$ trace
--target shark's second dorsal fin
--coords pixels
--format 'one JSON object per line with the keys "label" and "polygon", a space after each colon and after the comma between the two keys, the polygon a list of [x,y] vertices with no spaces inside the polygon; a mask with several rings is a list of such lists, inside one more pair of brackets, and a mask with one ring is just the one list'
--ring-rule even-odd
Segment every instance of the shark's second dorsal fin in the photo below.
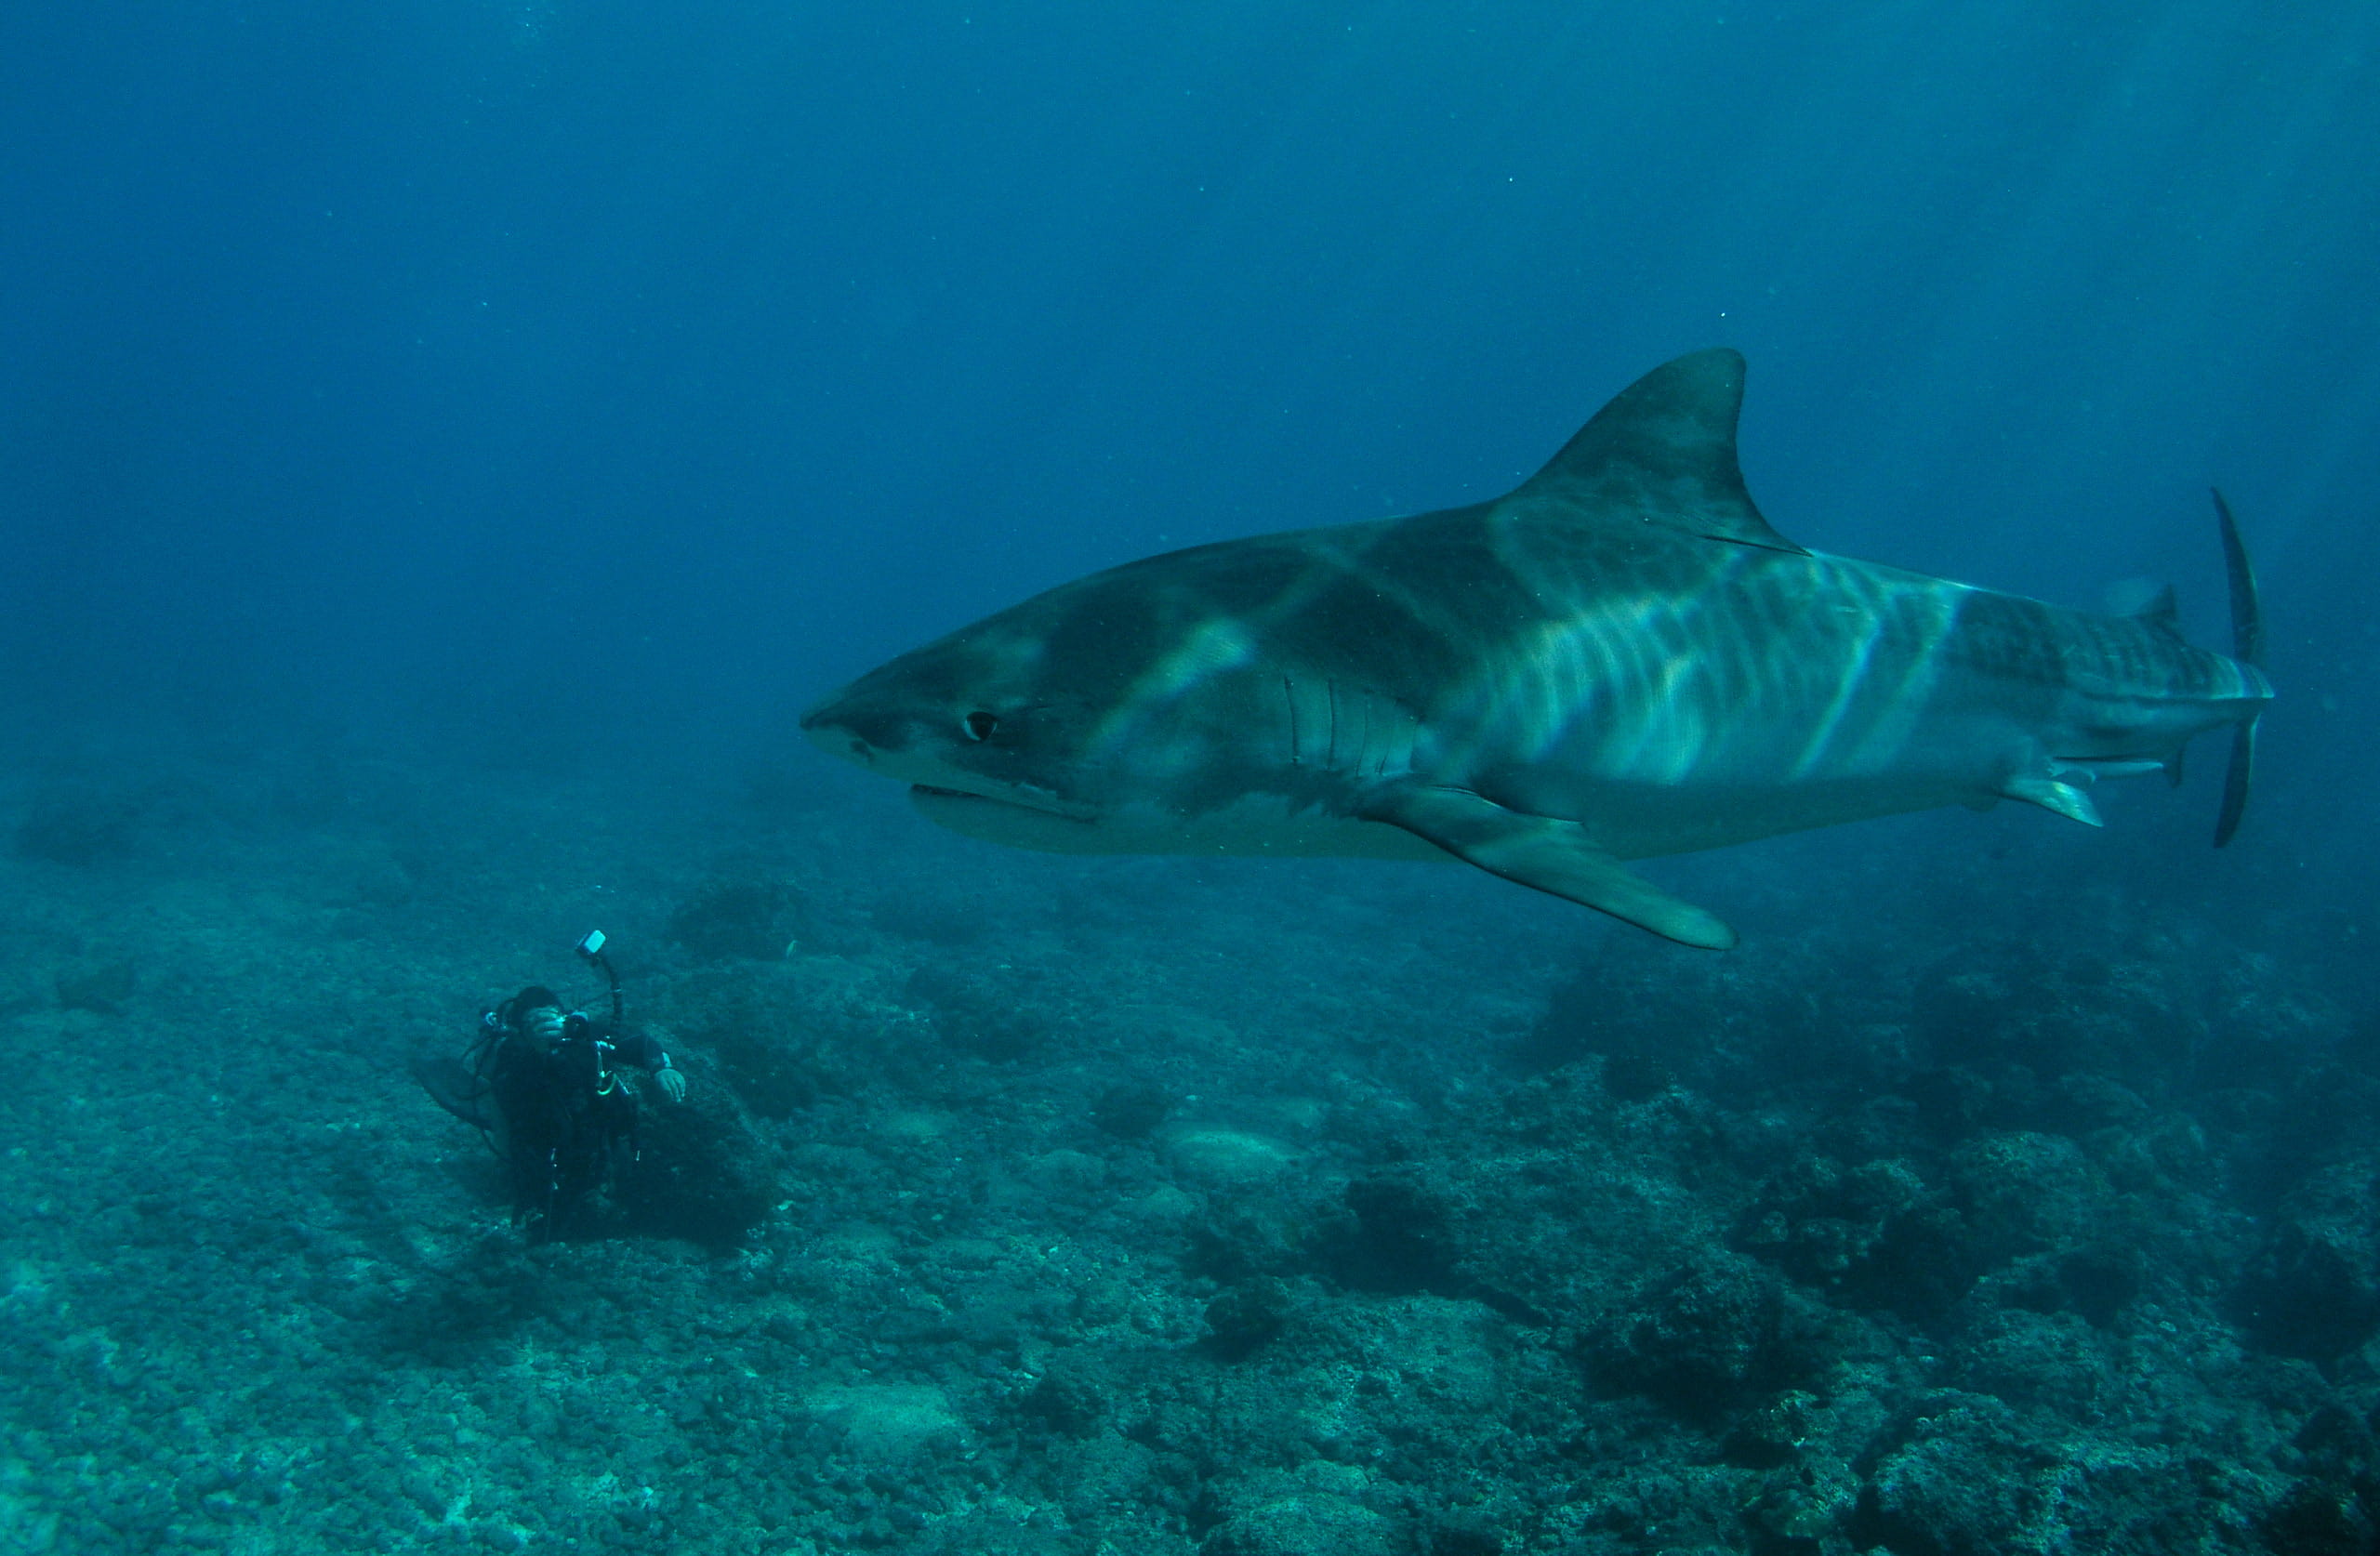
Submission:
{"label": "shark's second dorsal fin", "polygon": [[2129,613],[2132,619],[2177,642],[2185,640],[2181,626],[2176,592],[2169,582],[2160,587],[2147,601]]}
{"label": "shark's second dorsal fin", "polygon": [[1704,538],[1799,554],[1805,550],[1778,534],[1758,511],[1745,486],[1738,460],[1736,436],[1745,376],[1745,360],[1732,349],[1717,348],[1678,358],[1648,373],[1610,401],[1542,469],[1511,495],[1531,507],[1558,507],[1598,521],[1655,524]]}

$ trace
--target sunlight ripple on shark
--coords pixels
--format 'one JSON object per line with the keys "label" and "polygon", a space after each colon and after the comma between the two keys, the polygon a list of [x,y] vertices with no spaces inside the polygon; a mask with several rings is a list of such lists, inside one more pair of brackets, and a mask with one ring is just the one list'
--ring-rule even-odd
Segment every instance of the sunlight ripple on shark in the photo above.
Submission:
{"label": "sunlight ripple on shark", "polygon": [[1049,851],[1454,858],[1694,946],[1733,945],[1728,925],[1643,880],[1621,863],[1942,805],[2018,799],[2096,826],[2095,780],[2178,769],[2192,736],[2228,726],[2234,736],[2217,845],[2228,840],[2245,802],[2254,725],[2268,699],[2253,584],[2229,510],[2215,497],[2231,581],[2236,658],[2194,649],[2180,637],[2169,591],[2134,616],[2102,616],[1805,549],[1771,529],[1745,491],[1735,446],[1745,365],[1736,351],[1712,349],[1668,363],[1619,395],[1536,476],[1501,499],[1471,508],[1229,541],[1143,560],[1051,590],[881,666],[808,713],[803,727],[823,748],[906,784],[928,817],[968,835]]}

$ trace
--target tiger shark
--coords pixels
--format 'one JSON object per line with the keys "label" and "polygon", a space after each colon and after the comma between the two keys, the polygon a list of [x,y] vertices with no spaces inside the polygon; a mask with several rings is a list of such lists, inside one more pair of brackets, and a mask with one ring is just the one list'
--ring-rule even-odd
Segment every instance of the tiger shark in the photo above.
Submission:
{"label": "tiger shark", "polygon": [[1732,946],[1729,926],[1630,871],[1626,863],[1937,806],[2018,800],[2096,827],[2095,781],[2179,769],[2191,737],[2227,726],[2234,732],[2217,847],[2236,830],[2247,793],[2254,725],[2268,700],[2253,580],[2229,509],[2215,497],[2232,585],[2234,657],[2185,642],[2169,591],[2129,616],[2098,615],[1799,547],[1769,525],[1746,491],[1735,443],[1746,368],[1738,352],[1716,348],[1667,363],[1618,395],[1535,476],[1498,500],[1461,508],[1224,541],[1138,560],[1061,586],[886,663],[806,713],[802,727],[826,750],[906,784],[926,816],[962,834],[1025,848],[1074,853],[1180,853],[1457,860],[1697,947]]}

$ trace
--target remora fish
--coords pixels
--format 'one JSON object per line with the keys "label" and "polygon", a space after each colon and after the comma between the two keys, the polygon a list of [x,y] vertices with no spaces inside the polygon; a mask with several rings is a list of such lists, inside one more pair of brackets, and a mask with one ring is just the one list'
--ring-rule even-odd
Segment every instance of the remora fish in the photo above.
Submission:
{"label": "remora fish", "polygon": [[927,816],[963,834],[1044,851],[1453,858],[1699,947],[1734,944],[1726,923],[1647,884],[1620,863],[1931,807],[2018,799],[2096,826],[2093,781],[2178,767],[2191,737],[2226,725],[2235,732],[2217,846],[2230,837],[2245,800],[2254,723],[2272,692],[2260,671],[2254,591],[2229,513],[2216,495],[2232,586],[2236,659],[2192,648],[2180,637],[2169,591],[2132,617],[2101,616],[1803,548],[1774,531],[1750,500],[1735,451],[1745,364],[1736,351],[1712,349],[1660,366],[1614,399],[1538,475],[1501,499],[1474,507],[1223,542],[1136,561],[1055,588],[881,666],[808,713],[803,727],[825,749],[906,783]]}

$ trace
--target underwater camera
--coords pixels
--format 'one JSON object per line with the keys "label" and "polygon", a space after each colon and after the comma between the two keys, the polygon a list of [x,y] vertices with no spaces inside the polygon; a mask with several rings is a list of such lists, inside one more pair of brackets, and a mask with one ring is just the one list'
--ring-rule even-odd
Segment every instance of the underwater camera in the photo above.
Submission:
{"label": "underwater camera", "polygon": [[624,1000],[619,978],[605,954],[606,936],[601,930],[595,930],[588,932],[575,946],[575,954],[602,972],[608,983],[614,1025],[616,1029],[624,1020]]}

